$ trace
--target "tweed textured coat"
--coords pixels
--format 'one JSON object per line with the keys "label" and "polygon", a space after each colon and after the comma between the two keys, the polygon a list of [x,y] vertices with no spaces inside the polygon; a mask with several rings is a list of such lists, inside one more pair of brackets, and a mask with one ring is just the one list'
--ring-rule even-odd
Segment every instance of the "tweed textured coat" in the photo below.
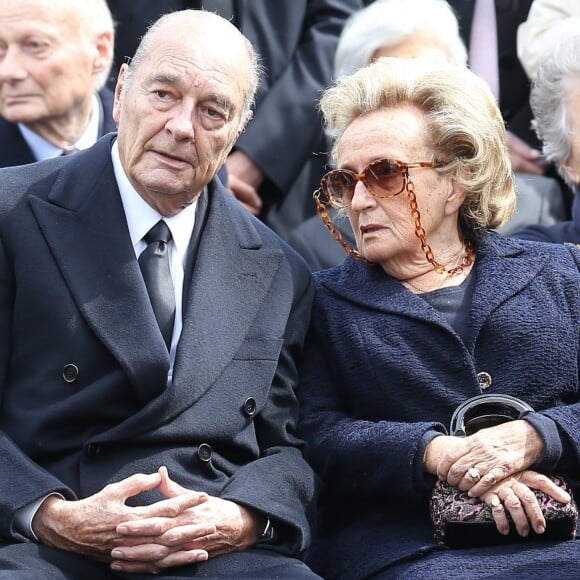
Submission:
{"label": "tweed textured coat", "polygon": [[[580,254],[574,248],[515,240],[487,232],[479,240],[475,265],[470,275],[476,277],[471,310],[471,328],[464,344],[443,315],[378,267],[369,267],[348,257],[343,266],[315,274],[316,290],[310,333],[301,370],[300,398],[301,406],[300,430],[309,445],[308,458],[325,483],[318,515],[318,531],[308,558],[311,566],[326,578],[363,578],[400,562],[442,552],[434,541],[427,503],[434,479],[423,474],[419,454],[421,437],[431,429],[445,433],[454,409],[467,398],[486,392],[507,394],[527,400],[537,412],[552,418],[564,443],[561,457],[551,448],[553,469],[565,474],[580,492],[580,405],[579,376],[580,300]],[[555,547],[556,557],[569,558],[580,565],[580,542],[566,542]],[[450,577],[449,561],[439,568],[426,557],[428,577]],[[523,555],[517,546],[499,549],[515,565]],[[480,558],[495,550],[488,548],[468,551],[485,577]],[[534,557],[528,543],[527,562]]]}

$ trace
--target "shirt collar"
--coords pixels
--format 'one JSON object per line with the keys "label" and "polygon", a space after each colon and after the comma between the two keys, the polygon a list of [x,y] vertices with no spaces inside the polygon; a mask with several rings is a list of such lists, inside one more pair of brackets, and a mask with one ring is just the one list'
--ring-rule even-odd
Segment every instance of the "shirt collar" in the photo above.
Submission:
{"label": "shirt collar", "polygon": [[187,206],[174,216],[164,217],[146,202],[131,184],[122,166],[119,154],[117,140],[113,144],[111,153],[114,172],[122,200],[132,244],[137,253],[143,237],[161,218],[166,222],[171,232],[175,247],[184,267],[187,255],[187,251],[195,222],[195,216],[197,204],[197,198],[192,204]]}
{"label": "shirt collar", "polygon": [[[39,135],[23,124],[18,122],[19,130],[32,152],[36,160],[40,161],[53,158],[60,156],[62,152],[62,148],[56,146]],[[87,149],[93,145],[97,140],[99,135],[99,129],[103,115],[100,99],[94,94],[92,98],[92,111],[87,128],[76,142],[70,145],[80,150]]]}

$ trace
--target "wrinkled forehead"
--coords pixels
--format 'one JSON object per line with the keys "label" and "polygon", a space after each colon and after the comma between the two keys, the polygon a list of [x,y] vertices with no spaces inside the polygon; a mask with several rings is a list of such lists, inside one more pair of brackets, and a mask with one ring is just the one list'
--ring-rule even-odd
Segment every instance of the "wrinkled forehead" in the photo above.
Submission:
{"label": "wrinkled forehead", "polygon": [[251,64],[247,51],[243,45],[231,41],[222,43],[215,42],[215,38],[211,39],[208,34],[192,31],[185,34],[181,32],[172,35],[163,30],[152,37],[148,53],[136,72],[142,82],[155,78],[162,78],[184,91],[199,93],[210,92],[222,94],[224,98],[228,98],[237,108],[241,108],[249,89],[251,74]]}
{"label": "wrinkled forehead", "polygon": [[77,36],[81,21],[79,14],[74,5],[64,0],[57,0],[56,5],[52,4],[46,0],[21,0],[17,2],[13,0],[0,0],[0,33],[14,33],[18,32],[31,34],[38,33],[52,34],[56,36],[68,35]]}

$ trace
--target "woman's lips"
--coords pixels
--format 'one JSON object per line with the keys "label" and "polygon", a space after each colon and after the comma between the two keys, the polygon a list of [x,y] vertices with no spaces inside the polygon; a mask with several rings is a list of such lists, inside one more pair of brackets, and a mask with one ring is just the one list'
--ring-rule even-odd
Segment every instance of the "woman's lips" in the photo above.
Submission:
{"label": "woman's lips", "polygon": [[371,224],[367,225],[361,225],[359,228],[362,235],[368,234],[370,233],[374,233],[383,229],[384,229],[384,227],[380,225],[376,224]]}

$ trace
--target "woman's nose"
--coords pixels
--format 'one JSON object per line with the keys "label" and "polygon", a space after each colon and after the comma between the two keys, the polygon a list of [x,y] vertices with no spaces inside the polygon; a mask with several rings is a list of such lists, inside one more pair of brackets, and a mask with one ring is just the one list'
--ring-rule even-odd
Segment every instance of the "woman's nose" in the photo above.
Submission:
{"label": "woman's nose", "polygon": [[374,206],[376,204],[376,200],[366,186],[362,180],[358,180],[355,185],[354,190],[351,206],[353,210],[359,212],[366,208]]}

